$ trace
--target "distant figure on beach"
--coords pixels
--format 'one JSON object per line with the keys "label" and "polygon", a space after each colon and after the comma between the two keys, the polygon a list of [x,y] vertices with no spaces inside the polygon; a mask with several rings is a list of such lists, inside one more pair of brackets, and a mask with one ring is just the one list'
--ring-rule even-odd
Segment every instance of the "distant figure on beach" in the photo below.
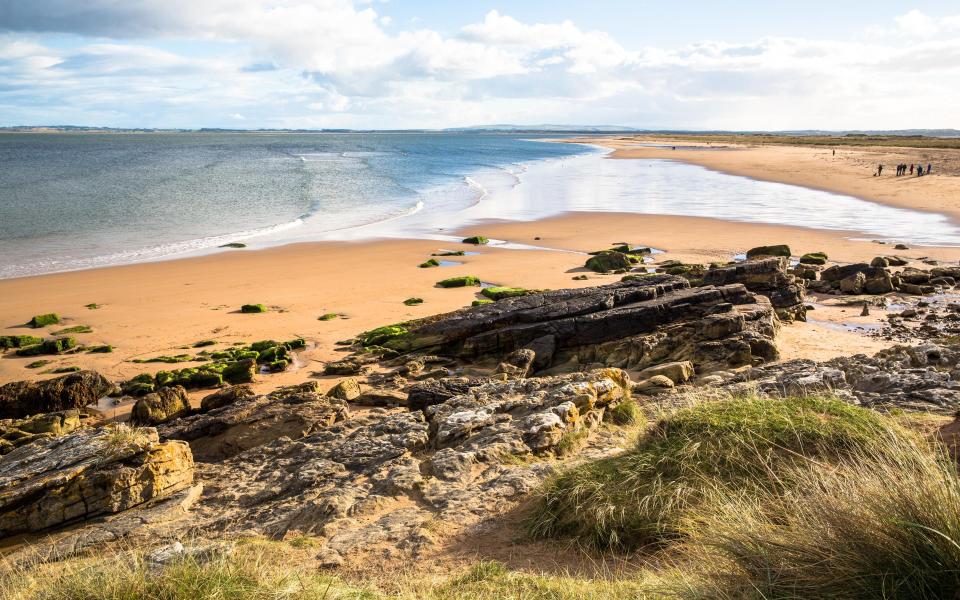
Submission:
{"label": "distant figure on beach", "polygon": [[932,164],[928,163],[926,171],[927,174],[929,175],[932,169],[931,165]]}
{"label": "distant figure on beach", "polygon": [[878,176],[882,175],[883,167],[883,166],[881,163],[879,166],[878,164],[877,176]]}
{"label": "distant figure on beach", "polygon": [[909,169],[909,174],[912,176],[914,172],[914,165],[912,164],[910,164]]}
{"label": "distant figure on beach", "polygon": [[922,165],[918,165],[917,172],[917,176],[923,176],[924,174],[923,166]]}
{"label": "distant figure on beach", "polygon": [[835,156],[836,154],[835,148],[832,152],[832,155]]}
{"label": "distant figure on beach", "polygon": [[895,176],[900,176],[902,171],[902,164],[898,164],[896,170]]}

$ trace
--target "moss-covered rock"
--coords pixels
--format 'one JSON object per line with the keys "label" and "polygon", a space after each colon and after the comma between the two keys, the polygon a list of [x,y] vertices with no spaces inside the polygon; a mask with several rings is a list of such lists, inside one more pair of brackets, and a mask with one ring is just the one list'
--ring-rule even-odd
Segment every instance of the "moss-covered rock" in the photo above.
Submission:
{"label": "moss-covered rock", "polygon": [[493,286],[495,287],[483,288],[480,293],[490,299],[495,300],[499,300],[505,298],[524,296],[533,293],[539,293],[544,290],[530,290],[522,288]]}
{"label": "moss-covered rock", "polygon": [[591,257],[585,262],[585,267],[595,272],[604,273],[631,268],[633,263],[627,255],[621,252],[609,251],[602,251]]}
{"label": "moss-covered rock", "polygon": [[440,262],[433,258],[431,258],[417,266],[420,268],[431,268],[440,266]]}
{"label": "moss-covered rock", "polygon": [[480,286],[481,284],[479,278],[472,276],[461,276],[459,277],[453,277],[439,281],[436,285],[443,288],[469,287],[474,286]]}
{"label": "moss-covered rock", "polygon": [[66,337],[43,341],[42,343],[20,348],[17,352],[17,356],[30,356],[58,354],[77,347],[77,341],[71,337]]}
{"label": "moss-covered rock", "polygon": [[93,333],[92,328],[86,325],[77,325],[54,332],[53,331],[53,335],[62,335]]}
{"label": "moss-covered rock", "polygon": [[484,298],[480,299],[476,299],[472,301],[471,306],[475,307],[493,303],[494,301],[490,299]]}
{"label": "moss-covered rock", "polygon": [[78,366],[66,366],[64,367],[56,368],[51,371],[52,374],[63,374],[67,373],[78,372],[82,369]]}
{"label": "moss-covered rock", "polygon": [[465,252],[461,250],[456,251],[446,251],[437,253],[433,253],[432,256],[444,257],[457,256],[464,256]]}
{"label": "moss-covered rock", "polygon": [[0,336],[0,349],[21,348],[40,344],[43,342],[43,338],[26,335],[17,335],[13,336]]}
{"label": "moss-covered rock", "polygon": [[327,321],[335,319],[339,316],[337,313],[327,313],[318,317],[318,320],[323,321]]}
{"label": "moss-covered rock", "polygon": [[254,313],[263,313],[268,312],[268,308],[262,304],[259,303],[255,304],[245,304],[241,306],[241,312],[249,314]]}
{"label": "moss-covered rock", "polygon": [[112,353],[114,349],[112,345],[95,345],[97,346],[88,347],[87,350],[88,353]]}
{"label": "moss-covered rock", "polygon": [[221,374],[224,380],[232,384],[247,383],[254,381],[257,363],[254,360],[246,359],[226,364]]}
{"label": "moss-covered rock", "polygon": [[297,338],[283,343],[290,350],[297,350],[306,348],[306,340],[302,338]]}
{"label": "moss-covered rock", "polygon": [[812,253],[808,253],[803,255],[799,260],[801,264],[824,265],[828,259],[828,255],[823,252],[814,252]]}
{"label": "moss-covered rock", "polygon": [[58,314],[54,313],[49,313],[47,314],[37,315],[32,317],[27,326],[34,328],[40,328],[55,324],[60,324],[60,318]]}
{"label": "moss-covered rock", "polygon": [[747,251],[746,256],[749,259],[764,256],[780,256],[789,258],[792,254],[789,245],[778,245],[762,246],[753,248]]}
{"label": "moss-covered rock", "polygon": [[194,348],[199,348],[211,346],[217,343],[215,340],[202,340],[194,343],[192,346]]}
{"label": "moss-covered rock", "polygon": [[413,298],[409,298],[403,301],[404,304],[408,306],[412,306],[421,304],[424,302],[422,298],[414,297]]}
{"label": "moss-covered rock", "polygon": [[194,356],[187,354],[180,354],[171,356],[167,355],[163,355],[159,356],[142,359],[132,359],[131,362],[140,364],[151,363],[176,364],[177,363],[190,362],[195,360]]}
{"label": "moss-covered rock", "polygon": [[468,244],[479,245],[485,245],[489,243],[489,238],[482,236],[472,236],[462,240],[462,243]]}
{"label": "moss-covered rock", "polygon": [[100,309],[100,305],[96,303],[90,303],[85,305],[85,308],[92,310]]}
{"label": "moss-covered rock", "polygon": [[25,366],[29,369],[33,369],[40,368],[49,364],[54,361],[47,359],[37,360],[29,363]]}
{"label": "moss-covered rock", "polygon": [[360,337],[361,345],[365,347],[378,346],[383,346],[387,347],[390,342],[403,338],[409,335],[408,329],[401,324],[396,324],[381,327],[365,332]]}

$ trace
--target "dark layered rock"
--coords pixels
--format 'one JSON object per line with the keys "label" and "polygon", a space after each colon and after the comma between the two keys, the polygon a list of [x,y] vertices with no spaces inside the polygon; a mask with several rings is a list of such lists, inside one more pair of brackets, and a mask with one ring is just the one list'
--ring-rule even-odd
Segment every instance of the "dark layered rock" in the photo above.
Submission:
{"label": "dark layered rock", "polygon": [[158,427],[161,436],[165,439],[183,440],[189,443],[197,460],[221,460],[280,437],[298,438],[347,418],[348,412],[344,401],[321,394],[316,381],[298,386],[280,389],[266,396],[245,396],[237,399],[234,403],[199,414],[173,420]]}
{"label": "dark layered rock", "polygon": [[726,285],[738,283],[744,285],[748,290],[768,297],[780,318],[785,321],[806,320],[805,297],[805,285],[803,280],[788,273],[788,259],[784,257],[769,257],[716,267],[707,272],[703,281],[704,285]]}
{"label": "dark layered rock", "polygon": [[160,442],[155,429],[130,430],[123,428],[104,427],[95,429],[83,428],[63,436],[42,439],[15,449],[0,459],[0,537],[21,533],[43,531],[99,516],[124,511],[184,489],[192,484],[194,467],[189,447],[183,442]]}
{"label": "dark layered rock", "polygon": [[533,363],[547,369],[577,370],[582,366],[609,366],[623,368],[643,368],[663,361],[690,360],[700,371],[754,363],[775,357],[773,309],[767,299],[753,294],[739,284],[691,288],[684,278],[666,275],[651,275],[604,286],[539,293],[463,310],[409,325],[401,341],[406,350],[428,350],[473,362],[494,358],[497,364],[510,353],[523,349],[533,350]]}
{"label": "dark layered rock", "polygon": [[116,391],[116,385],[95,371],[78,371],[64,376],[42,381],[19,381],[0,386],[0,418],[18,419],[37,414],[83,408]]}
{"label": "dark layered rock", "polygon": [[57,437],[68,434],[84,426],[99,421],[98,417],[74,409],[70,410],[36,415],[22,419],[0,420],[0,455],[10,453],[14,448],[46,438]]}

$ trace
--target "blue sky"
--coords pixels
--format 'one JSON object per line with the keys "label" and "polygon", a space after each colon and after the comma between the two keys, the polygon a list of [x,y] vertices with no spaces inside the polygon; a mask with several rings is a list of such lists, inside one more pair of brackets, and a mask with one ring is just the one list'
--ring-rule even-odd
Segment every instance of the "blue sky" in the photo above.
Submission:
{"label": "blue sky", "polygon": [[739,2],[689,1],[685,2],[533,0],[505,3],[485,0],[470,2],[311,0],[0,0],[0,125],[74,124],[126,127],[271,127],[434,128],[496,123],[613,124],[653,128],[750,129],[960,127],[955,107],[960,91],[960,4],[935,0],[918,5],[900,2]]}

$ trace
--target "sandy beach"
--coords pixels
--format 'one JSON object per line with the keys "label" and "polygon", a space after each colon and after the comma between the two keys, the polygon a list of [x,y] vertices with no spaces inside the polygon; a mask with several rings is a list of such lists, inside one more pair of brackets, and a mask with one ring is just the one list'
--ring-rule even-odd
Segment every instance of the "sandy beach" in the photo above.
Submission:
{"label": "sandy beach", "polygon": [[[664,136],[631,136],[577,139],[613,149],[612,158],[668,159],[699,165],[724,173],[795,185],[853,196],[870,201],[892,206],[946,214],[960,221],[960,150],[953,149],[876,146],[792,146],[700,141]],[[896,164],[930,164],[934,168],[932,176],[895,176]],[[881,177],[873,177],[879,164],[885,165]],[[699,140],[710,139],[700,135]]]}
{"label": "sandy beach", "polygon": [[[434,286],[437,280],[458,275],[475,275],[487,283],[534,288],[590,286],[619,280],[619,275],[600,275],[584,270],[585,252],[624,242],[662,249],[656,260],[725,261],[755,245],[787,242],[796,252],[825,251],[836,261],[857,261],[895,252],[887,245],[846,239],[842,233],[681,217],[616,214],[571,214],[531,223],[493,222],[462,232],[550,248],[542,250],[516,250],[408,240],[296,244],[258,251],[236,250],[208,256],[0,281],[0,326],[5,334],[51,333],[75,325],[89,325],[94,332],[76,336],[85,345],[110,344],[116,348],[112,354],[79,354],[56,357],[47,369],[70,366],[94,369],[117,381],[170,366],[132,363],[132,359],[189,352],[195,341],[210,339],[219,342],[212,350],[237,342],[304,337],[310,343],[295,369],[260,378],[263,389],[304,380],[304,374],[322,371],[323,363],[340,356],[335,343],[374,327],[461,308],[477,297],[478,288],[442,289]],[[885,342],[834,327],[818,325],[817,320],[848,321],[854,311],[833,308],[812,314],[810,323],[785,326],[779,339],[784,357],[824,358],[852,351],[880,350]],[[42,370],[24,368],[31,360],[8,355],[0,361],[0,382],[43,377]],[[463,264],[424,269],[416,266],[441,249],[477,250],[477,255],[452,258]],[[959,248],[920,248],[896,252],[914,258],[931,257],[949,262],[960,259]],[[33,314],[59,312],[65,322],[42,331],[22,326]],[[239,307],[245,303],[265,303],[271,310],[264,314],[240,314]],[[405,306],[402,301],[413,296],[425,300],[420,306]],[[327,321],[318,321],[318,316],[333,312],[343,316]],[[573,276],[587,273],[587,281],[572,280]],[[101,307],[94,310],[85,307],[93,302]]]}

